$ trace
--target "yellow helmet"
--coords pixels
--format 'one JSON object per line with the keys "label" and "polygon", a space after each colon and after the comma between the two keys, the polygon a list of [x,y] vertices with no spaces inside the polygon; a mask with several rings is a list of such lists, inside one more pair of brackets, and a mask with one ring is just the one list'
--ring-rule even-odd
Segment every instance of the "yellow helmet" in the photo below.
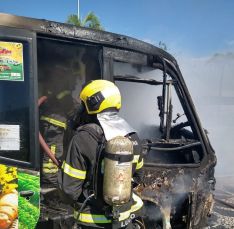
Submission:
{"label": "yellow helmet", "polygon": [[119,110],[121,106],[121,97],[119,89],[115,86],[115,84],[109,81],[105,80],[96,80],[89,82],[84,85],[79,97],[84,103],[86,107],[88,114],[96,114],[108,108],[115,108]]}

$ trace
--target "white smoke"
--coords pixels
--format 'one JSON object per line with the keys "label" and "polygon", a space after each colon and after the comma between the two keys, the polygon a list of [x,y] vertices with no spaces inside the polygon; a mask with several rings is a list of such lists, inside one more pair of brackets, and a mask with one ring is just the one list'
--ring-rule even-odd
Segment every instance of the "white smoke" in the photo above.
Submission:
{"label": "white smoke", "polygon": [[178,61],[182,73],[195,105],[203,126],[209,132],[208,136],[214,149],[215,149],[217,158],[216,175],[234,174],[234,152],[233,148],[234,136],[234,79],[233,75],[234,69],[234,59],[232,53],[220,54],[212,57],[196,58],[190,58],[188,59],[182,58]]}
{"label": "white smoke", "polygon": [[[154,86],[145,84],[128,82],[124,82],[117,81],[114,83],[119,87],[121,94],[122,100],[122,104],[119,115],[124,118],[134,129],[136,129],[141,139],[142,138],[148,138],[159,137],[160,135],[158,126],[160,122],[159,116],[159,112],[157,104],[157,96],[162,94],[162,86]],[[160,70],[150,69],[146,67],[140,70],[140,72],[130,64],[126,64],[115,62],[115,74],[126,74],[139,77],[139,78],[154,79],[162,80],[161,74]]]}

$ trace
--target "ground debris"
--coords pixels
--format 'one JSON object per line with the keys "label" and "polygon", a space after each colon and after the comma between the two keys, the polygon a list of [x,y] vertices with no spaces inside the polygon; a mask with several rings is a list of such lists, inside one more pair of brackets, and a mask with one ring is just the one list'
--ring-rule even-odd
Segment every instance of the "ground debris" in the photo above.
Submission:
{"label": "ground debris", "polygon": [[[215,202],[213,210],[213,211],[207,225],[208,226],[203,229],[234,229],[234,209],[216,201]],[[215,192],[215,197],[230,204],[234,204],[234,194],[233,190],[234,186],[234,183],[230,182],[231,179],[232,181],[234,176],[230,177],[232,178],[228,177],[223,177],[219,179],[217,179],[217,184]]]}

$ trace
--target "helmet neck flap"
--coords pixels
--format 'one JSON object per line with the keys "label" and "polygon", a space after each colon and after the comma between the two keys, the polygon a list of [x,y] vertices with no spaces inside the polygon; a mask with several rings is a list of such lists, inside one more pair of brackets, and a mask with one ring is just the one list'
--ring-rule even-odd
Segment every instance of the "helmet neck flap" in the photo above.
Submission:
{"label": "helmet neck flap", "polygon": [[103,112],[98,114],[97,113],[97,118],[100,124],[103,129],[105,136],[106,140],[109,141],[109,140],[118,136],[125,136],[130,133],[134,133],[137,131],[131,127],[125,120],[118,116],[117,112]]}

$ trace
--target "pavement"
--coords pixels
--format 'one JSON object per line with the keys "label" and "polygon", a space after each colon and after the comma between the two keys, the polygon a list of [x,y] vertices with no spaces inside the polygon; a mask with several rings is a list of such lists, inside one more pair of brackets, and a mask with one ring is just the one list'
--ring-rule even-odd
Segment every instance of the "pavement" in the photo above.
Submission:
{"label": "pavement", "polygon": [[218,176],[216,178],[216,188],[215,193],[214,191],[216,201],[215,201],[212,214],[209,220],[207,225],[208,226],[203,229],[234,229],[234,174],[232,175]]}

